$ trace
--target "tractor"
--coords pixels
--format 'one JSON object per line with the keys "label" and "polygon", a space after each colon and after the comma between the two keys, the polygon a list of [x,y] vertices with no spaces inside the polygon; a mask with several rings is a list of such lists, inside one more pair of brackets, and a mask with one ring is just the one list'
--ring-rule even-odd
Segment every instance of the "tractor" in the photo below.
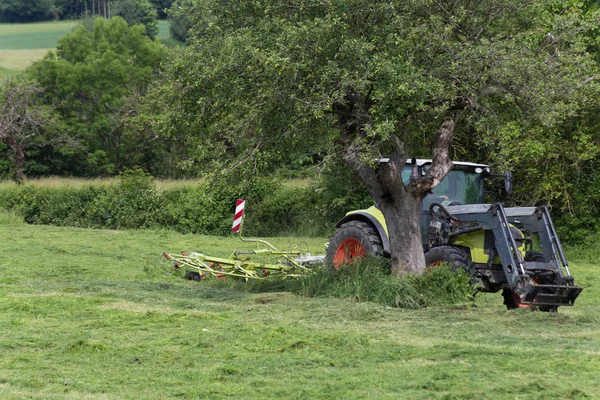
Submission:
{"label": "tractor", "polygon": [[[575,285],[567,261],[547,207],[504,207],[502,203],[484,204],[486,180],[504,178],[504,192],[512,193],[512,173],[492,174],[488,165],[465,162],[454,162],[453,168],[436,188],[424,198],[421,217],[421,235],[426,263],[429,268],[446,262],[454,270],[464,269],[471,277],[477,291],[488,292],[501,292],[507,309],[529,308],[553,312],[563,305],[572,306],[583,288]],[[367,209],[351,211],[336,224],[337,229],[327,248],[326,262],[336,268],[361,256],[389,256],[389,239],[383,214],[376,204]],[[402,179],[406,184],[417,176],[426,174],[432,160],[412,159],[402,169]],[[386,158],[378,162],[390,162]]]}

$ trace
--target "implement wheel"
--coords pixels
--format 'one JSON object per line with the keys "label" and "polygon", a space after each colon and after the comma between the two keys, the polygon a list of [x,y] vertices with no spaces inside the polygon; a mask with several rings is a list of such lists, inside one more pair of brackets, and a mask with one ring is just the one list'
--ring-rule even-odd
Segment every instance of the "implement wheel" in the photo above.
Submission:
{"label": "implement wheel", "polygon": [[185,273],[184,279],[189,280],[199,281],[201,280],[201,276],[200,273],[193,271],[189,271]]}
{"label": "implement wheel", "polygon": [[372,226],[365,222],[359,221],[350,221],[342,225],[336,232],[330,241],[326,254],[326,261],[327,265],[331,265],[337,270],[344,264],[352,263],[354,259],[368,256],[381,256],[383,253],[383,248],[381,240],[377,232]]}

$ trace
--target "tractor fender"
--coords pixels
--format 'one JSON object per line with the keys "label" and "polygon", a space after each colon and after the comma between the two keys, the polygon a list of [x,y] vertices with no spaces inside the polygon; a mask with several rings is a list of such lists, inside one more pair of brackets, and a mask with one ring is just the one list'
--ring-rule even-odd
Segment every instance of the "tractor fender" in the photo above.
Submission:
{"label": "tractor fender", "polygon": [[373,215],[366,211],[356,211],[348,214],[334,225],[338,228],[345,223],[352,221],[362,221],[371,225],[377,232],[381,240],[383,246],[384,254],[389,255],[390,253],[390,245],[388,236],[386,230],[379,220]]}

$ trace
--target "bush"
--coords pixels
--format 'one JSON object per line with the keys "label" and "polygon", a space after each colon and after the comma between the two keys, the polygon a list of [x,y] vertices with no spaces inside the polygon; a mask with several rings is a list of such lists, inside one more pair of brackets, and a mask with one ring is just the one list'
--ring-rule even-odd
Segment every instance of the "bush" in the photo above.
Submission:
{"label": "bush", "polygon": [[[268,235],[276,235],[282,232],[281,224],[276,223],[277,219],[287,214],[276,209],[277,197],[267,201],[276,192],[282,198],[288,197],[281,186],[272,181],[264,179],[253,179],[230,183],[223,179],[210,181],[200,186],[179,188],[162,191],[157,190],[152,177],[140,169],[128,170],[121,174],[117,185],[92,185],[81,187],[38,188],[31,186],[3,188],[0,192],[0,203],[5,210],[21,215],[26,223],[96,228],[125,229],[164,227],[186,233],[197,233],[215,235],[227,235],[231,227],[236,199],[240,198],[249,199],[249,215],[256,214],[255,220],[258,227],[252,233],[259,231]],[[301,218],[300,206],[291,203],[290,207],[297,210],[296,218]],[[260,220],[260,215],[271,215],[264,221]],[[291,220],[291,226],[299,226],[297,220]],[[268,209],[262,212],[263,202]]]}
{"label": "bush", "polygon": [[259,204],[250,204],[246,224],[248,233],[257,236],[271,236],[275,235],[290,236],[317,236],[328,234],[333,226],[327,226],[324,220],[318,218],[316,204],[318,200],[318,195],[315,191],[310,189],[278,187]]}

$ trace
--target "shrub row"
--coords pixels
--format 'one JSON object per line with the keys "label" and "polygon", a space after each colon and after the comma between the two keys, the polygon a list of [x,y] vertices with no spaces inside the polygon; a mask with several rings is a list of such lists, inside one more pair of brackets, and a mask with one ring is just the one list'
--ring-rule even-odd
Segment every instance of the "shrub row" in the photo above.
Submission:
{"label": "shrub row", "polygon": [[231,226],[236,199],[241,198],[247,199],[247,218],[244,229],[246,234],[262,236],[293,235],[328,235],[333,231],[335,222],[340,216],[332,214],[329,207],[323,205],[331,200],[314,188],[286,188],[272,180],[260,179],[249,180],[233,184],[226,182],[211,182],[200,185],[176,188],[158,191],[151,177],[138,170],[131,170],[122,174],[118,184],[75,187],[42,188],[31,186],[4,188],[0,190],[0,206],[6,210],[21,215],[26,223],[93,228],[124,229],[166,228],[185,233],[220,235],[227,234]]}

